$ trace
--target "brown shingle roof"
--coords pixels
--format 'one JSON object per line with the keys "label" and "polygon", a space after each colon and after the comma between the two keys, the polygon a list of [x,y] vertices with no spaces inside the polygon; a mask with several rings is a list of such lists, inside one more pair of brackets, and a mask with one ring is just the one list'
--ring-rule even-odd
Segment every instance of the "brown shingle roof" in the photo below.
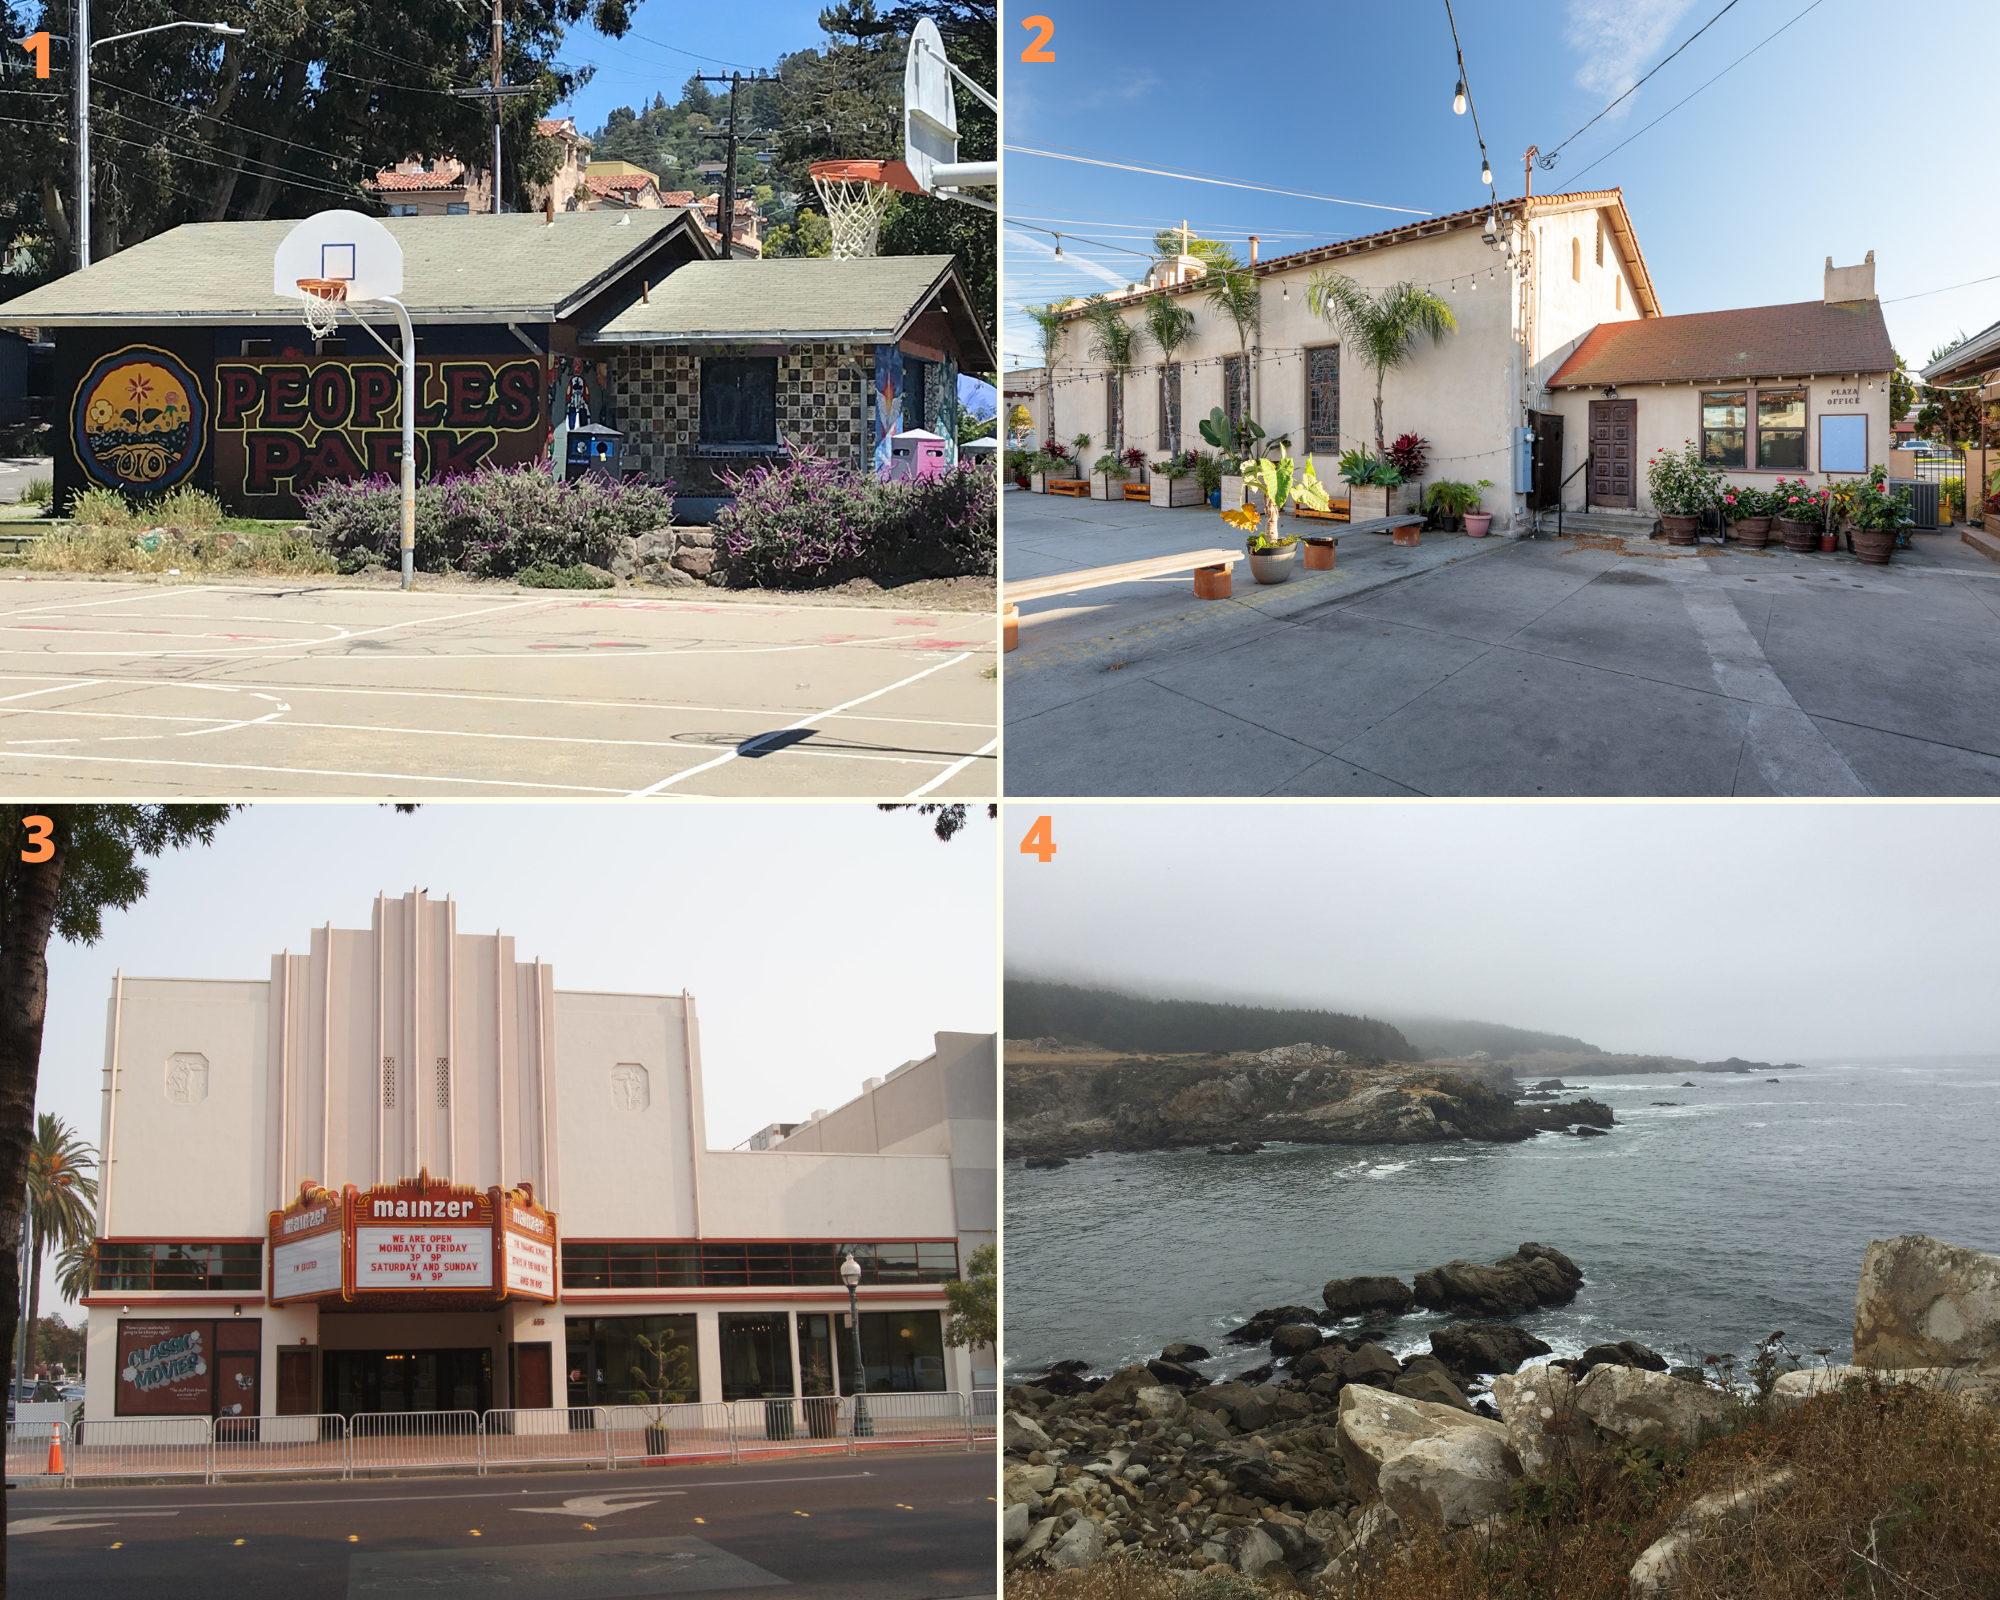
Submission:
{"label": "brown shingle roof", "polygon": [[364,181],[362,188],[380,191],[423,191],[463,187],[466,168],[463,163],[455,159],[447,159],[437,163],[434,170],[414,173],[403,173],[385,169],[377,172],[373,179]]}
{"label": "brown shingle roof", "polygon": [[1720,380],[1767,376],[1883,372],[1893,368],[1894,355],[1878,300],[1835,303],[1807,302],[1599,324],[1548,382],[1548,388],[1589,387],[1622,383]]}

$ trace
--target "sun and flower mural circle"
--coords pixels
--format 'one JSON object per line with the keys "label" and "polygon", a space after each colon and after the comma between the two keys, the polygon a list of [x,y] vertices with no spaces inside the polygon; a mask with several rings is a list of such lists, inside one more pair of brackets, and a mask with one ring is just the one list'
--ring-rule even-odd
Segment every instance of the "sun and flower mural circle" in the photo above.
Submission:
{"label": "sun and flower mural circle", "polygon": [[134,344],[96,361],[77,388],[72,410],[71,431],[78,462],[92,479],[114,489],[141,492],[163,490],[183,481],[195,467],[206,445],[207,409],[199,385],[183,363],[170,352]]}

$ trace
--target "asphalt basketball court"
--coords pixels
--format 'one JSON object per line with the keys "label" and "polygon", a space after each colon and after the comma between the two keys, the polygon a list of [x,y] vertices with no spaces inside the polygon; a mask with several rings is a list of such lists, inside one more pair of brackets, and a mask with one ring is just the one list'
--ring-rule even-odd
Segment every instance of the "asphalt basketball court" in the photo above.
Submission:
{"label": "asphalt basketball court", "polygon": [[301,582],[146,584],[40,578],[0,582],[0,778],[19,794],[59,787],[80,797],[158,797],[780,796],[898,798],[989,796],[997,790],[997,626],[990,614],[636,596],[620,592],[385,591]]}

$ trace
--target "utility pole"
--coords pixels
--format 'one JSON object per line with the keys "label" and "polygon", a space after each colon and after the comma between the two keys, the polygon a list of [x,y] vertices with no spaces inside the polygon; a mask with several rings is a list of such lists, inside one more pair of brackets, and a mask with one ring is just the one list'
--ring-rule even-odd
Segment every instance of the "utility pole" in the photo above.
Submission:
{"label": "utility pole", "polygon": [[[718,229],[722,237],[724,259],[731,259],[736,197],[736,170],[739,145],[738,124],[738,94],[744,80],[741,72],[733,72],[725,78],[719,75],[697,75],[700,82],[729,83],[730,95],[723,190],[718,196]],[[751,82],[768,81],[768,75],[760,71],[752,77]]]}
{"label": "utility pole", "polygon": [[501,103],[504,98],[534,93],[534,86],[506,84],[503,80],[503,53],[502,0],[493,0],[490,85],[477,89],[453,89],[449,92],[457,98],[489,99],[491,107],[491,211],[495,216],[502,213],[501,168]]}

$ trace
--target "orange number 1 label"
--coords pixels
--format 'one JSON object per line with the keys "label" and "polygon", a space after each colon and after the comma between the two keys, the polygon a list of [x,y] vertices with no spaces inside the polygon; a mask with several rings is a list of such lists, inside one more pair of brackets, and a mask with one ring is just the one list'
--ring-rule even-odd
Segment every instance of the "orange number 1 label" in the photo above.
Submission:
{"label": "orange number 1 label", "polygon": [[1023,50],[1020,60],[1024,62],[1053,62],[1055,58],[1053,52],[1046,48],[1052,38],[1055,28],[1054,22],[1047,16],[1036,15],[1022,19],[1022,27],[1032,29],[1040,29],[1039,36]]}
{"label": "orange number 1 label", "polygon": [[50,36],[47,31],[40,31],[20,41],[21,47],[36,56],[36,77],[40,79],[50,78],[49,56]]}
{"label": "orange number 1 label", "polygon": [[1019,849],[1021,853],[1035,856],[1045,864],[1051,861],[1056,852],[1052,829],[1052,816],[1044,815],[1037,819],[1020,843]]}
{"label": "orange number 1 label", "polygon": [[23,825],[28,835],[29,848],[21,851],[21,858],[24,863],[37,864],[49,861],[55,853],[52,840],[53,826],[51,819],[44,815],[35,814],[23,817]]}

